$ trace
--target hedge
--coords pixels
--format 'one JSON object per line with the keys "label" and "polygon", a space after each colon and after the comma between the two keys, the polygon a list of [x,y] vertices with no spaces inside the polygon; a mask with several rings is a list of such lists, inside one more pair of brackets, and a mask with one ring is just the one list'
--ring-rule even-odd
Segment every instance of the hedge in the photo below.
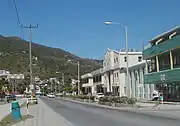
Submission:
{"label": "hedge", "polygon": [[89,100],[89,99],[93,101],[94,101],[95,96],[91,96],[83,95],[66,95],[62,97],[66,97],[74,99],[85,99]]}
{"label": "hedge", "polygon": [[99,102],[108,102],[113,103],[126,104],[135,104],[137,100],[138,99],[133,98],[129,98],[124,96],[120,97],[114,96],[115,97],[110,96],[112,97],[108,96],[106,96],[101,98],[100,97]]}

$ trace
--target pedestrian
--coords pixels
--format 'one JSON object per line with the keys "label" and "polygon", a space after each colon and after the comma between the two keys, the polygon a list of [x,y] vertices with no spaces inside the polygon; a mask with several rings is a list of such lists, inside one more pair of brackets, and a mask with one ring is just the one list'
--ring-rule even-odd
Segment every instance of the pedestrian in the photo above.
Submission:
{"label": "pedestrian", "polygon": [[161,106],[162,108],[163,102],[163,98],[164,100],[163,95],[162,93],[157,94],[159,95],[158,101],[154,104],[156,105],[152,107],[156,107],[156,110],[160,109]]}
{"label": "pedestrian", "polygon": [[153,93],[153,99],[151,100],[155,101],[158,101],[159,95],[158,90],[154,90]]}
{"label": "pedestrian", "polygon": [[29,105],[29,100],[27,96],[26,109],[27,107],[27,115],[29,115],[29,109],[28,111]]}
{"label": "pedestrian", "polygon": [[163,94],[161,92],[159,96],[160,105],[162,106],[163,104],[163,99],[164,101]]}

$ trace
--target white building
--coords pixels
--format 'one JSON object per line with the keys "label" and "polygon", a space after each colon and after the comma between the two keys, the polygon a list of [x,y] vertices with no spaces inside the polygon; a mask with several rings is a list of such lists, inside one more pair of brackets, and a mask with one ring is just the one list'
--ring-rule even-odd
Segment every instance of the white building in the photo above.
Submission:
{"label": "white building", "polygon": [[10,72],[5,70],[0,70],[0,78],[7,78],[10,74]]}
{"label": "white building", "polygon": [[[129,83],[128,90],[130,92],[126,94],[130,97],[131,97],[139,99],[150,99],[152,98],[152,94],[154,90],[154,85],[145,84],[144,81],[144,77],[145,71],[146,73],[145,66],[146,62],[144,60],[136,64],[129,67]],[[150,65],[150,61],[148,61],[149,66]]]}
{"label": "white building", "polygon": [[126,61],[127,61],[126,57],[126,53],[122,49],[120,52],[113,50],[107,49],[106,53],[105,54],[103,64],[103,68],[97,70],[87,74],[81,76],[82,82],[81,80],[82,85],[85,89],[85,93],[91,92],[89,93],[95,94],[100,92],[104,92],[105,93],[110,92],[114,94],[114,95],[123,96],[133,97],[142,99],[146,98],[146,99],[151,97],[151,93],[153,89],[153,87],[148,85],[145,85],[144,82],[143,78],[145,67],[145,61],[142,60],[142,53],[132,49],[128,51],[129,65],[129,86],[127,82],[126,67]]}
{"label": "white building", "polygon": [[[123,96],[128,95],[128,89],[127,91],[128,85],[126,85],[126,74],[124,70],[126,67],[126,60],[127,62],[126,55],[126,51],[125,53],[122,49],[120,52],[113,50],[107,49],[106,53],[105,54],[103,63],[104,77],[104,82],[106,89],[107,87],[107,92],[112,92],[116,95]],[[128,53],[129,63],[128,61],[129,66],[131,66],[137,64],[137,63],[142,61],[142,52],[138,52],[135,50],[129,50]],[[120,95],[119,93],[120,91]]]}

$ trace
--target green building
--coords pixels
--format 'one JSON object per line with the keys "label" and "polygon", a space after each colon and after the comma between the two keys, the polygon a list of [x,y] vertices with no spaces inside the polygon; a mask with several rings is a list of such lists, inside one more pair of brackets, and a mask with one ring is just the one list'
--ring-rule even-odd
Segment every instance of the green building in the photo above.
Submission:
{"label": "green building", "polygon": [[149,66],[146,62],[146,72],[144,76],[144,83],[147,84],[155,84],[155,88],[162,92],[164,95],[165,100],[172,101],[180,101],[180,26],[178,26],[154,38],[149,42],[149,47],[143,50],[143,57],[146,61],[150,60],[151,62]]}

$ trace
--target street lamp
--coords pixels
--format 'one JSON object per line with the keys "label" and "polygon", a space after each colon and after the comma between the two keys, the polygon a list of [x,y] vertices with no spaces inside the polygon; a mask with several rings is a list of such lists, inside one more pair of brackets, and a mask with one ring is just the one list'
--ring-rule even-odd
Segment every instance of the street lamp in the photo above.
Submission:
{"label": "street lamp", "polygon": [[[64,73],[62,72],[56,72],[56,74],[61,74],[62,78],[62,84],[64,87]],[[59,94],[60,92],[60,84],[59,86]]]}
{"label": "street lamp", "polygon": [[[125,46],[126,50],[126,73],[127,75],[126,80],[128,87],[129,85],[129,70],[128,66],[129,68],[129,63],[128,50],[128,33],[127,26],[124,25],[118,22],[106,21],[107,22],[103,22],[107,25],[114,25],[112,24],[117,25],[119,25],[125,28],[125,35],[126,43],[125,41],[126,48]],[[120,95],[120,92],[119,93]]]}
{"label": "street lamp", "polygon": [[76,62],[78,66],[78,96],[80,93],[80,65],[79,61],[73,60],[68,60],[68,62]]}

